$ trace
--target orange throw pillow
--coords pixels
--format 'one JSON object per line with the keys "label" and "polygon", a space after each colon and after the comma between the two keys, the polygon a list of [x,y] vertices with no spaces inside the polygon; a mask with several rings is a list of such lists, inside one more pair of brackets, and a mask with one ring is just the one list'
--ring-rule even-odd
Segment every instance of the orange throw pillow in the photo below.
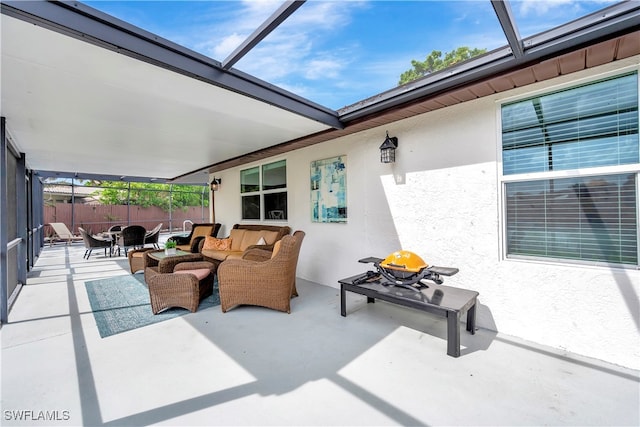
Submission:
{"label": "orange throw pillow", "polygon": [[206,236],[204,244],[202,250],[230,250],[231,248],[232,239],[228,238],[224,239],[220,239],[208,236]]}

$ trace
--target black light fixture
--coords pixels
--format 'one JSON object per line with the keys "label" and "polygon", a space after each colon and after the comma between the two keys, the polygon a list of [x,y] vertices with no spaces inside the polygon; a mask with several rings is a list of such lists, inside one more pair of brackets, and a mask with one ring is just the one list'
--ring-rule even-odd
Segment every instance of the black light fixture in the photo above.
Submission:
{"label": "black light fixture", "polygon": [[389,137],[388,131],[387,131],[385,140],[379,148],[381,155],[381,163],[395,163],[395,151],[398,145],[398,137]]}
{"label": "black light fixture", "polygon": [[221,178],[216,178],[214,177],[210,184],[210,187],[211,191],[217,191],[221,188],[220,187],[222,181]]}

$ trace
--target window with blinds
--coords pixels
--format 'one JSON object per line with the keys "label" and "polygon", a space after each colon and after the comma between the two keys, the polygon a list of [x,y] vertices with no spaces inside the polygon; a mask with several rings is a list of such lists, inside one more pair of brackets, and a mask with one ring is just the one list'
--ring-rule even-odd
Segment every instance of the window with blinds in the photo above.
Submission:
{"label": "window with blinds", "polygon": [[502,141],[505,220],[505,244],[507,257],[537,257],[638,266],[638,232],[637,191],[640,152],[638,134],[638,75],[633,73],[508,104],[502,105]]}

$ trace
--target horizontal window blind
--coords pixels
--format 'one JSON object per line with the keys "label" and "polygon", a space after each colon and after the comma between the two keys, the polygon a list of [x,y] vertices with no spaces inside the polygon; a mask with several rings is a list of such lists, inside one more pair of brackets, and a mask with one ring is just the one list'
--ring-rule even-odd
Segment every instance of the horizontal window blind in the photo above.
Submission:
{"label": "horizontal window blind", "polygon": [[509,255],[518,255],[589,261],[598,261],[620,264],[638,264],[637,248],[636,173],[605,176],[582,177],[506,183],[507,251]]}
{"label": "horizontal window blind", "polygon": [[529,173],[639,163],[638,128],[638,75],[634,73],[505,105],[502,108],[503,175]]}

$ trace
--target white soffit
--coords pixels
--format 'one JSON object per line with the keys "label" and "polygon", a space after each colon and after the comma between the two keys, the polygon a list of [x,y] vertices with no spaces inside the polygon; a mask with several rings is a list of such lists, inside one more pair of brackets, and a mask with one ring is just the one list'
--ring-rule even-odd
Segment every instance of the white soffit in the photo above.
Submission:
{"label": "white soffit", "polygon": [[326,125],[253,99],[46,29],[2,14],[1,21],[2,51],[1,112],[20,151],[28,153],[28,166],[33,169],[100,174],[171,178],[226,160],[274,145],[328,129]]}

